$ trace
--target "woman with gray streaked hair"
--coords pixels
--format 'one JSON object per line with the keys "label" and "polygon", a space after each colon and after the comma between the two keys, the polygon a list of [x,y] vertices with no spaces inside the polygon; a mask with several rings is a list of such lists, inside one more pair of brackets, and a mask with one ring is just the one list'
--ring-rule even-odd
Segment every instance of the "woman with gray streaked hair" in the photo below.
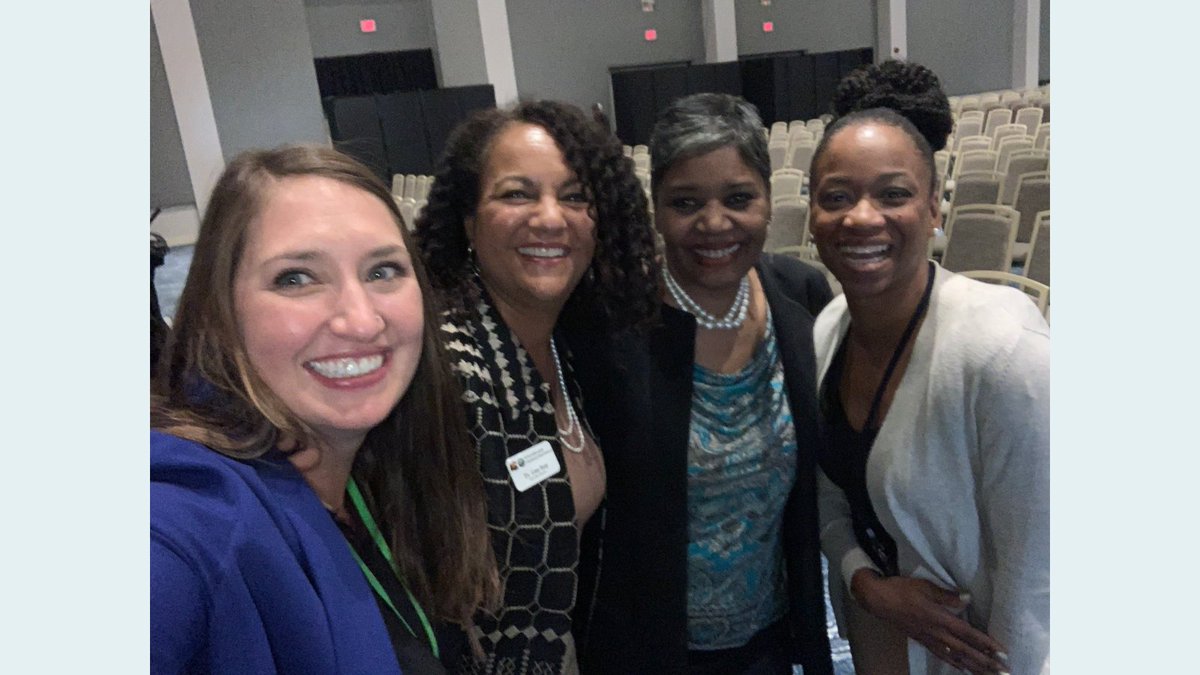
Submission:
{"label": "woman with gray streaked hair", "polygon": [[811,334],[813,318],[832,296],[821,273],[795,260],[762,253],[770,214],[769,162],[761,119],[752,105],[727,94],[696,94],[677,101],[660,115],[650,142],[656,226],[665,243],[661,323],[647,335],[622,335],[606,343],[593,332],[573,343],[589,418],[604,443],[610,479],[603,533],[605,555],[593,597],[580,600],[581,669],[585,672],[789,673],[799,663],[809,675],[832,672],[825,618],[816,508],[816,386]]}

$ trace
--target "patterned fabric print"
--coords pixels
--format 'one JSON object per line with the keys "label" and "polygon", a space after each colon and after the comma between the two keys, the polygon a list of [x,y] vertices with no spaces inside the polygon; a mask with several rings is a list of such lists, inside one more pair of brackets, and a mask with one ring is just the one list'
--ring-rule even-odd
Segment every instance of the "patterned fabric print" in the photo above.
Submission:
{"label": "patterned fabric print", "polygon": [[784,507],[795,478],[796,437],[784,386],[784,375],[769,315],[766,333],[751,362],[738,374],[719,374],[697,365],[693,369],[694,387],[689,445],[688,645],[690,649],[725,649],[744,645],[758,631],[782,617],[786,611],[781,530]]}
{"label": "patterned fabric print", "polygon": [[[575,670],[575,651],[570,629],[577,588],[578,535],[574,522],[574,504],[558,439],[549,385],[541,379],[527,354],[490,304],[484,293],[473,314],[448,314],[440,330],[455,371],[463,385],[470,434],[474,437],[488,502],[488,523],[504,590],[503,605],[495,615],[479,614],[475,630],[487,656],[482,663],[465,658],[462,672],[510,675],[554,675]],[[524,492],[516,492],[505,465],[506,458],[542,441],[550,441],[563,471]]]}

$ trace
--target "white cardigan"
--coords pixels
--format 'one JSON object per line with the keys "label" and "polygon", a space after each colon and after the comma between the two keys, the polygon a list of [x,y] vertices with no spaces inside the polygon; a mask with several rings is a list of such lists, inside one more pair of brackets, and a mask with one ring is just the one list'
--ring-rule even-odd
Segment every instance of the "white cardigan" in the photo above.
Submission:
{"label": "white cardigan", "polygon": [[[1013,675],[1042,672],[1049,653],[1049,328],[1032,302],[1021,291],[967,279],[937,267],[929,310],[916,336],[911,358],[868,457],[866,482],[872,504],[883,526],[896,539],[900,574],[927,579],[943,587],[968,591],[973,597],[964,617],[1007,647]],[[822,472],[820,507],[822,548],[832,564],[839,565],[847,587],[855,570],[874,566],[856,543],[844,494]],[[822,382],[850,322],[845,296],[838,296],[822,311],[814,326],[818,382]],[[909,640],[909,662],[912,675],[959,672],[926,653],[924,646]]]}

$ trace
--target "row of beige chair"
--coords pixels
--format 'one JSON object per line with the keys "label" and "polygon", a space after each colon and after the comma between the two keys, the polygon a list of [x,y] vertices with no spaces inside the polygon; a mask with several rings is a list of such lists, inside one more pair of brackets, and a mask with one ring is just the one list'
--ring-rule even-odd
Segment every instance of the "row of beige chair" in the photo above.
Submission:
{"label": "row of beige chair", "polygon": [[398,198],[411,198],[415,200],[422,200],[427,199],[429,190],[433,181],[433,177],[428,175],[394,174],[392,180],[391,193]]}
{"label": "row of beige chair", "polygon": [[982,178],[981,174],[993,175],[998,178],[999,192],[997,197],[983,202],[1010,204],[1014,202],[1020,176],[1028,173],[1049,171],[1050,156],[1048,151],[1029,148],[1014,150],[1002,157],[999,152],[985,150],[969,151],[963,154],[955,165],[952,204],[979,203],[977,199],[972,202],[965,202],[958,198],[964,179],[974,177],[977,181]]}
{"label": "row of beige chair", "polygon": [[970,95],[949,97],[949,103],[954,114],[977,111],[987,112],[999,108],[1006,108],[1048,105],[1050,100],[1050,88],[1048,84],[1043,86],[1022,91],[1006,90],[995,92],[985,92]]}
{"label": "row of beige chair", "polygon": [[1019,123],[1002,124],[988,131],[977,129],[978,125],[977,121],[971,121],[956,129],[956,133],[952,135],[948,145],[954,153],[977,149],[986,149],[999,150],[1007,138],[1015,136],[1022,138],[1027,137],[1043,146],[1048,143],[1049,127],[1048,123],[1043,123],[1036,126],[1031,133],[1027,133],[1029,127]]}
{"label": "row of beige chair", "polygon": [[1045,318],[1049,321],[1049,304],[1050,286],[1024,276],[1017,275],[1006,271],[984,270],[967,270],[960,273],[964,276],[982,281],[1015,287],[1025,292]]}
{"label": "row of beige chair", "polygon": [[[978,207],[982,209],[1011,210],[1017,214],[1020,246],[1016,249],[1016,261],[1025,261],[1024,244],[1030,241],[1033,221],[1038,213],[1050,210],[1050,180],[1048,172],[1032,172],[1021,176],[1018,185],[1016,198],[1011,205],[997,204],[996,197],[1000,191],[997,177],[983,177],[978,182],[969,175],[964,176],[956,190],[955,203],[945,220],[948,231],[956,211],[965,208]],[[934,239],[932,253],[939,256],[948,244],[945,238]]]}
{"label": "row of beige chair", "polygon": [[804,197],[807,193],[808,176],[806,171],[799,169],[785,167],[772,172],[770,180],[771,196],[773,202],[786,197]]}
{"label": "row of beige chair", "polygon": [[[1025,211],[1031,208],[1034,213],[1049,207],[1050,193],[1050,180],[1049,171],[1030,171],[1013,176],[991,171],[972,171],[960,175],[951,196],[949,211],[956,207],[978,204],[1000,204],[1012,207],[1019,211]],[[1005,198],[1011,187],[1011,200]]]}
{"label": "row of beige chair", "polygon": [[994,150],[999,151],[1015,143],[1028,141],[1027,147],[1049,150],[1050,126],[1044,123],[1040,125],[1033,135],[1024,133],[1025,127],[1019,124],[1003,125],[994,130],[992,135],[978,134],[967,136],[957,136],[947,145],[953,149],[954,156],[972,150]]}
{"label": "row of beige chair", "polygon": [[974,127],[974,122],[982,122],[982,134],[990,136],[997,127],[1012,123],[1026,125],[1028,135],[1035,135],[1038,125],[1042,123],[1045,111],[1041,108],[1031,106],[1018,109],[1015,114],[1010,108],[997,108],[985,113],[981,111],[970,111],[962,113],[957,119],[957,125]]}
{"label": "row of beige chair", "polygon": [[[951,271],[984,270],[1009,271],[1016,264],[1021,265],[1028,277],[1049,284],[1049,209],[1023,217],[1013,209],[1000,205],[972,205],[955,209],[946,224],[946,236],[935,241],[945,241],[941,264]],[[931,241],[931,258],[936,254],[935,247]]]}
{"label": "row of beige chair", "polygon": [[768,226],[764,250],[771,252],[787,246],[799,246],[808,245],[810,238],[808,229],[809,201],[799,196],[785,196],[772,199],[772,208],[771,219]]}
{"label": "row of beige chair", "polygon": [[775,121],[768,131],[768,140],[774,140],[792,136],[805,131],[810,135],[820,135],[833,116],[826,114],[819,117],[807,120]]}
{"label": "row of beige chair", "polygon": [[784,246],[767,251],[777,255],[786,255],[794,257],[817,269],[824,275],[832,290],[834,296],[842,294],[843,290],[841,284],[820,259],[816,246],[810,244]]}
{"label": "row of beige chair", "polygon": [[424,198],[418,200],[411,197],[400,197],[393,195],[406,227],[410,232],[415,229],[416,219],[420,214],[427,202]]}

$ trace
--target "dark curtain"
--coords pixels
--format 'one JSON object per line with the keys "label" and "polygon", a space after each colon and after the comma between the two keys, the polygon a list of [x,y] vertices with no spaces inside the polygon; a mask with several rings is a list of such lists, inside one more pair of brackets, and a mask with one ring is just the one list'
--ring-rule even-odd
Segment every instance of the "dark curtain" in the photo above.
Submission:
{"label": "dark curtain", "polygon": [[475,110],[496,106],[493,85],[472,86],[365,96],[328,97],[323,101],[335,147],[367,164],[382,179],[389,184],[393,174],[431,174],[451,130]]}
{"label": "dark curtain", "polygon": [[437,87],[432,50],[424,49],[390,52],[382,52],[348,56],[321,58],[314,60],[321,98],[331,97],[362,96],[406,91],[431,90]]}

